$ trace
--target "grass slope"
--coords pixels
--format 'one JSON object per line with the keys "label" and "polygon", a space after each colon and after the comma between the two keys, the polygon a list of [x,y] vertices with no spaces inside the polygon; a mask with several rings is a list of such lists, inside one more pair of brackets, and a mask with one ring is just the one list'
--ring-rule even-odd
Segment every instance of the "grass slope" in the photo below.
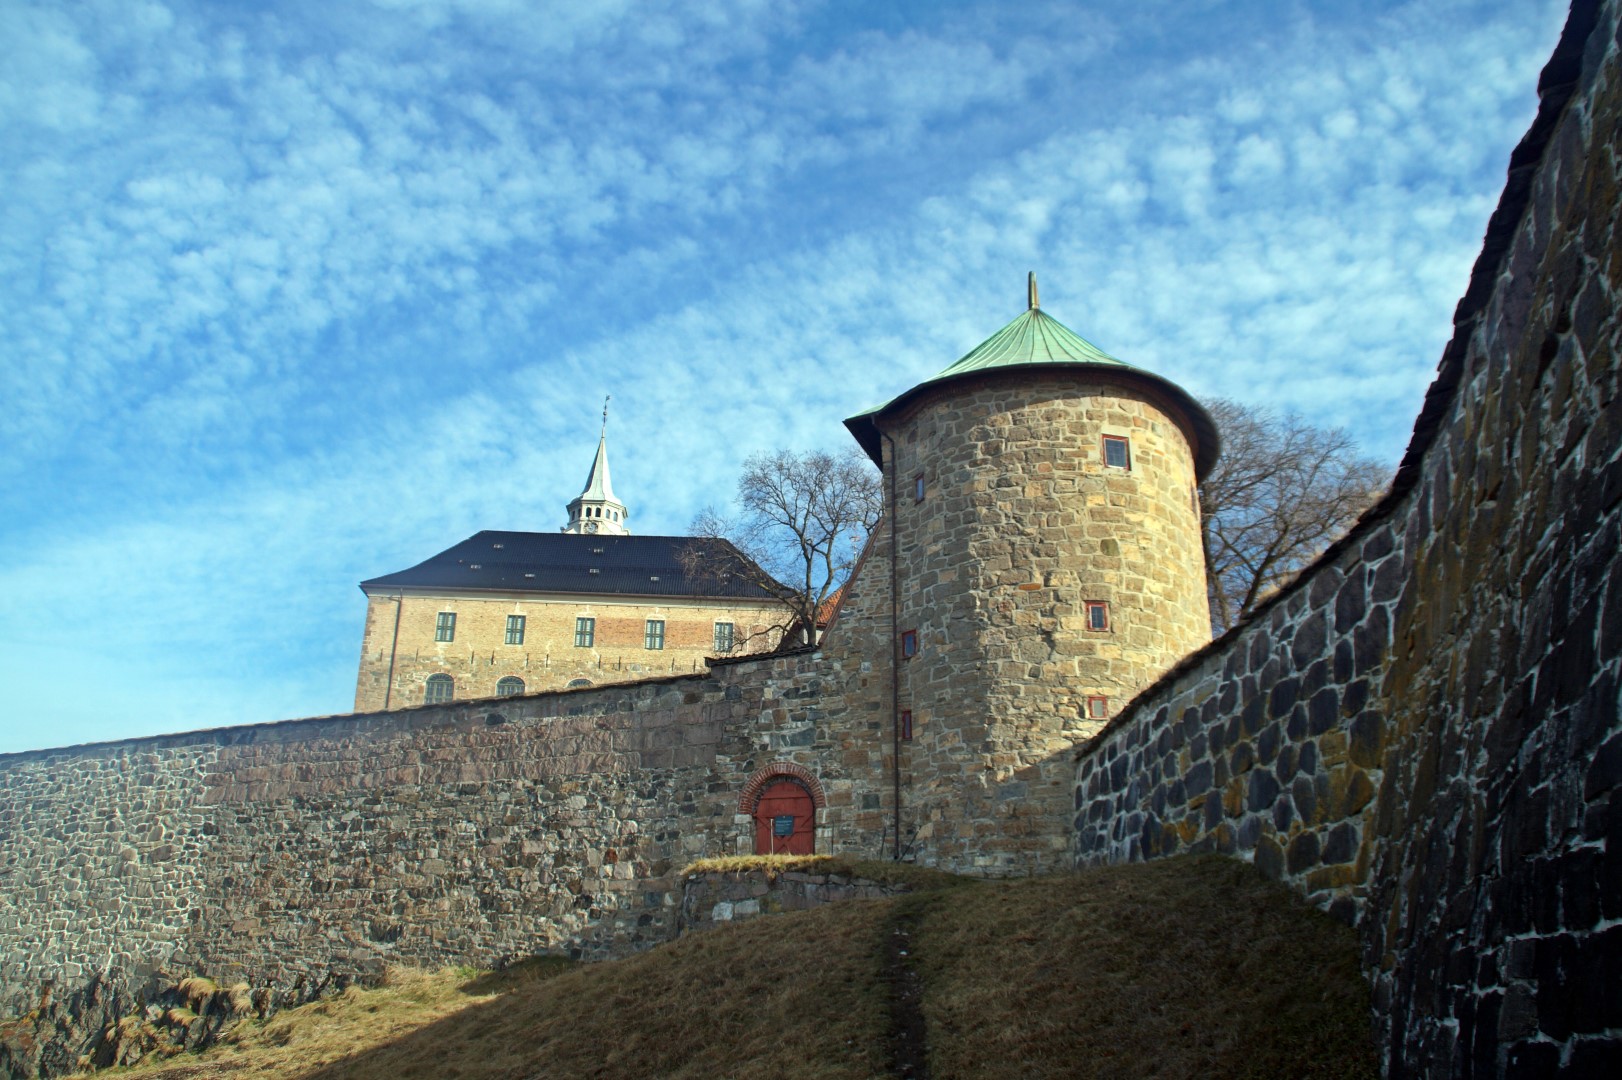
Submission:
{"label": "grass slope", "polygon": [[1203,856],[1034,880],[985,882],[768,918],[694,936],[620,962],[581,966],[539,960],[496,975],[397,973],[383,989],[347,993],[261,1022],[246,1022],[209,1053],[115,1072],[145,1078],[269,1078],[724,1077],[779,1074],[810,1078],[889,1076],[918,1017],[932,1077],[1376,1077],[1366,988],[1357,970],[1354,936],[1241,863]]}

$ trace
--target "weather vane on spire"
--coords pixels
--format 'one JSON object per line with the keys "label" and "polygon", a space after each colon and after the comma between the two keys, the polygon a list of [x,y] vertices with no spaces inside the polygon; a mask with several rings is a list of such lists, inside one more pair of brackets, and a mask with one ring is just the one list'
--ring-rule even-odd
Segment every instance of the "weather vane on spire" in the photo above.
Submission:
{"label": "weather vane on spire", "polygon": [[1038,288],[1035,271],[1028,272],[1028,310],[1039,310]]}
{"label": "weather vane on spire", "polygon": [[611,395],[606,395],[603,411],[602,430],[603,435],[606,435],[606,423],[608,412],[609,403],[611,400]]}

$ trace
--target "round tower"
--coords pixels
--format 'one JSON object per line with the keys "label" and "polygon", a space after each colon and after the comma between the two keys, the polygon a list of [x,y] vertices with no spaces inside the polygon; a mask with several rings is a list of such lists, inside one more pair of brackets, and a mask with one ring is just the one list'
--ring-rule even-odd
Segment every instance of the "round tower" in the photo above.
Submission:
{"label": "round tower", "polygon": [[1027,311],[943,372],[846,424],[885,473],[894,584],[896,738],[901,778],[898,840],[924,861],[970,872],[1006,873],[1058,868],[1067,862],[1074,766],[1068,750],[1095,732],[1138,691],[1211,636],[1195,483],[1215,464],[1219,441],[1207,412],[1174,383],[1110,356],[1040,311],[1033,274]]}

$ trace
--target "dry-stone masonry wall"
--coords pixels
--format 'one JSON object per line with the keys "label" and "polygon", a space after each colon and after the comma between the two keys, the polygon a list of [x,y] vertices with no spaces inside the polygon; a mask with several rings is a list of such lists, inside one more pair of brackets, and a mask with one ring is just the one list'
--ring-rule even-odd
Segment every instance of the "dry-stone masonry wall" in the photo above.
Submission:
{"label": "dry-stone masonry wall", "polygon": [[1559,50],[1542,76],[1540,118],[1512,159],[1508,186],[1393,493],[1348,539],[1254,620],[1195,656],[1144,695],[1082,755],[1077,781],[1077,858],[1084,863],[1213,848],[1243,855],[1360,927],[1391,1076],[1614,1076],[1622,1057],[1622,773],[1622,570],[1622,403],[1618,399],[1622,242],[1617,232],[1622,91],[1617,4],[1577,3]]}

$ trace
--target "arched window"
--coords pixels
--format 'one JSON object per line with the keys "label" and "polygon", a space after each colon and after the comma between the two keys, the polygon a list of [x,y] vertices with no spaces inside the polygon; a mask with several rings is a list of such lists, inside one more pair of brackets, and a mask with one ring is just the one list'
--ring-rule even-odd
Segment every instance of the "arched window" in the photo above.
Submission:
{"label": "arched window", "polygon": [[496,691],[498,696],[514,696],[524,693],[525,684],[522,679],[514,676],[508,676],[500,679],[497,684]]}
{"label": "arched window", "polygon": [[425,698],[425,703],[430,704],[449,702],[453,699],[454,684],[452,676],[441,673],[437,673],[429,676],[426,683]]}
{"label": "arched window", "polygon": [[566,689],[571,689],[589,687],[593,685],[590,679],[578,678],[570,681],[566,684]]}

